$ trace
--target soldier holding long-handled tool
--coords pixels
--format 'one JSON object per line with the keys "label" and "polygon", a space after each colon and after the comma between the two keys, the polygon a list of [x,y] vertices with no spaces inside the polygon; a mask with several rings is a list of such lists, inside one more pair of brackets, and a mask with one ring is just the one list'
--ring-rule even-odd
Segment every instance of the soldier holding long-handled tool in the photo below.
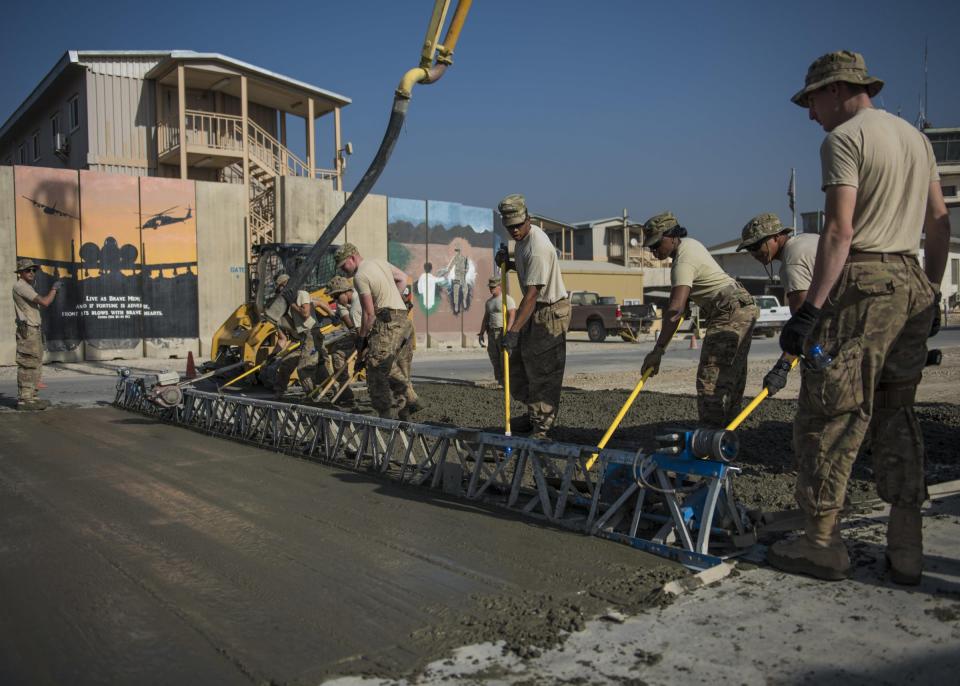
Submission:
{"label": "soldier holding long-handled tool", "polygon": [[[826,193],[825,222],[812,278],[805,300],[784,328],[779,341],[784,352],[801,356],[818,344],[833,362],[804,372],[794,428],[798,465],[797,501],[805,516],[805,535],[792,541],[775,543],[768,552],[768,561],[778,569],[833,580],[847,577],[851,565],[840,533],[838,518],[853,463],[870,426],[878,494],[892,505],[887,534],[887,557],[891,578],[898,583],[919,584],[922,571],[922,525],[920,507],[926,496],[921,432],[912,407],[926,357],[926,339],[939,330],[938,291],[946,263],[950,224],[929,139],[900,118],[874,109],[871,102],[884,83],[868,74],[862,55],[842,50],[819,57],[808,69],[804,88],[791,98],[829,133],[821,146],[822,184]],[[925,269],[916,260],[922,231],[925,235]]]}

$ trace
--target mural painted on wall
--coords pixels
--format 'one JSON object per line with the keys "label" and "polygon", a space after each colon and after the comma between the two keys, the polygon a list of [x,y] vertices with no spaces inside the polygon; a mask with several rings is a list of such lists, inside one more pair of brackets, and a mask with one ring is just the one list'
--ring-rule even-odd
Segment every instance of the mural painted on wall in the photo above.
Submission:
{"label": "mural painted on wall", "polygon": [[55,301],[42,312],[42,329],[47,349],[53,351],[71,351],[79,346],[83,338],[82,325],[78,308],[81,298],[79,282],[79,252],[81,244],[80,223],[80,204],[77,171],[18,166],[14,170],[17,256],[33,258],[41,266],[36,276],[35,287],[38,292],[45,295],[56,280],[63,280],[63,285]]}
{"label": "mural painted on wall", "polygon": [[475,333],[479,328],[486,296],[485,282],[493,272],[493,213],[491,209],[466,206],[456,203],[388,198],[388,253],[390,261],[410,275],[415,295],[415,324],[418,332],[444,334],[464,332]]}
{"label": "mural painted on wall", "polygon": [[143,338],[196,338],[198,331],[196,256],[195,192],[193,182],[19,166],[15,167],[17,256],[34,258],[43,266],[38,278],[38,291],[44,294],[58,277],[65,283],[54,304],[42,312],[46,348],[50,351],[73,350],[81,340],[94,348],[120,351],[137,349]]}
{"label": "mural painted on wall", "polygon": [[197,338],[199,330],[198,308],[196,222],[193,210],[195,206],[195,187],[194,182],[176,179],[140,178],[141,223],[140,227],[143,267],[143,301],[150,307],[144,311],[142,333],[145,338]]}

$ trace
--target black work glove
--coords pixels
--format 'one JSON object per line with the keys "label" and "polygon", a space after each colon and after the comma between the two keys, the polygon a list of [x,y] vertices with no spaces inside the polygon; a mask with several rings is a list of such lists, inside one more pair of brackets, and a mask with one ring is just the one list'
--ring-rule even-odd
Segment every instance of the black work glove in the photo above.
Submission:
{"label": "black work glove", "polygon": [[771,397],[784,388],[787,382],[788,375],[791,369],[791,363],[785,359],[781,357],[775,364],[773,368],[766,374],[763,380],[763,385],[768,391],[768,397]]}
{"label": "black work glove", "polygon": [[363,354],[367,347],[367,337],[357,336],[355,343],[355,348],[359,359]]}
{"label": "black work glove", "polygon": [[942,319],[941,306],[940,308],[941,295],[939,291],[934,291],[934,298],[933,302],[934,308],[934,316],[928,338],[936,336],[938,334],[941,327]]}
{"label": "black work glove", "polygon": [[781,349],[787,353],[798,356],[803,354],[803,343],[812,330],[822,311],[806,300],[783,328],[779,340]]}
{"label": "black work glove", "polygon": [[665,349],[656,344],[655,347],[646,355],[641,368],[641,372],[645,372],[649,368],[651,371],[650,377],[657,375],[659,371],[661,361],[665,351]]}
{"label": "black work glove", "polygon": [[495,255],[495,263],[502,268],[509,260],[509,253],[508,249],[507,244],[502,244]]}
{"label": "black work glove", "polygon": [[504,334],[501,344],[503,349],[507,351],[511,357],[518,350],[519,344],[519,332],[509,331]]}
{"label": "black work glove", "polygon": [[[64,285],[64,281],[57,279],[51,286],[51,290],[62,290]],[[937,328],[939,331],[939,324]],[[939,314],[939,309],[938,312]]]}

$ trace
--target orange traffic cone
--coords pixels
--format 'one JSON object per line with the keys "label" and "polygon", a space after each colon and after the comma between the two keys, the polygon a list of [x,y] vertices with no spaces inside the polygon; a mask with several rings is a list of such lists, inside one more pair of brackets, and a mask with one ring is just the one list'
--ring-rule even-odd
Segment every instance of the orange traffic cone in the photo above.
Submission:
{"label": "orange traffic cone", "polygon": [[188,351],[187,363],[186,368],[185,378],[189,380],[190,379],[194,379],[197,375],[194,359],[192,351]]}
{"label": "orange traffic cone", "polygon": [[689,349],[698,349],[697,336],[696,332],[691,333]]}

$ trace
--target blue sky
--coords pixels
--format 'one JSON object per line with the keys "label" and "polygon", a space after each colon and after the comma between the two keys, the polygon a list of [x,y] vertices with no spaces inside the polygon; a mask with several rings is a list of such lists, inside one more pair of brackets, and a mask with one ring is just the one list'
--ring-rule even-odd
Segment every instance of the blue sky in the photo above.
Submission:
{"label": "blue sky", "polygon": [[[569,222],[619,214],[625,207],[637,221],[670,208],[694,234],[710,244],[734,237],[753,214],[772,210],[788,220],[786,192],[790,166],[797,167],[800,210],[820,208],[818,147],[823,134],[789,98],[801,85],[808,64],[819,54],[842,47],[864,53],[871,71],[887,83],[876,103],[913,121],[918,113],[924,39],[929,41],[929,120],[940,126],[960,125],[960,40],[960,2],[647,2],[624,0],[476,0],[451,69],[439,84],[416,88],[404,132],[375,192],[401,197],[445,200],[492,208],[504,194],[523,191],[532,210]],[[0,93],[0,118],[5,118],[67,49],[185,49],[220,52],[352,97],[343,115],[344,138],[355,143],[346,185],[351,189],[371,159],[386,124],[393,91],[404,70],[415,65],[431,5],[430,0],[252,3],[241,0],[231,4],[170,1],[158,6],[127,2],[55,3],[37,0],[8,7],[0,44],[5,86]],[[332,124],[319,124],[321,160],[332,157]]]}

